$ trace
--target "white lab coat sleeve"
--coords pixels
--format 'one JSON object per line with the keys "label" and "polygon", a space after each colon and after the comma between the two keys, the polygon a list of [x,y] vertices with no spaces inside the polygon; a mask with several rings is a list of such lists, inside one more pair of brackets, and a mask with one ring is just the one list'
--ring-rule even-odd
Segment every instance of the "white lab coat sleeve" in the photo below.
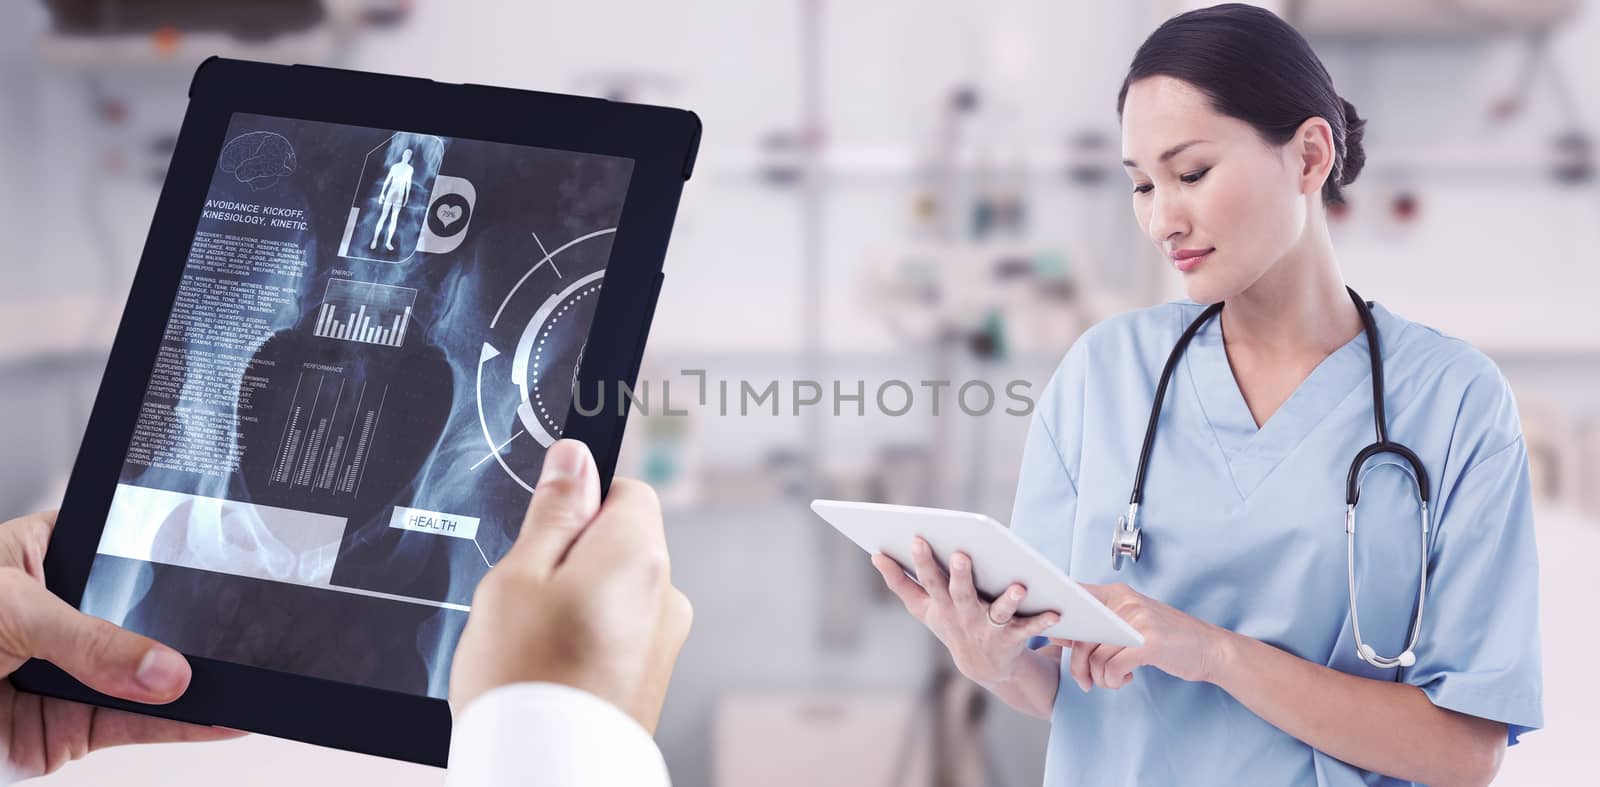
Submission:
{"label": "white lab coat sleeve", "polygon": [[631,787],[668,787],[669,779],[663,758],[653,739],[637,722],[610,703],[584,691],[553,683],[522,683],[495,688],[472,702],[455,722],[451,741],[447,787],[608,787],[612,785]]}

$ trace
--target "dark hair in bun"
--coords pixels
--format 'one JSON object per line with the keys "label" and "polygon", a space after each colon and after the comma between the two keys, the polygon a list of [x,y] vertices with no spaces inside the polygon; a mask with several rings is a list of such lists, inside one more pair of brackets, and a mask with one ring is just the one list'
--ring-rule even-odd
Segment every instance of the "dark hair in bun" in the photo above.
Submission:
{"label": "dark hair in bun", "polygon": [[1364,167],[1366,158],[1363,143],[1366,120],[1358,115],[1355,106],[1347,100],[1341,99],[1345,129],[1344,149],[1339,182],[1340,186],[1348,185],[1354,181]]}
{"label": "dark hair in bun", "polygon": [[1335,150],[1334,164],[1322,192],[1327,204],[1343,203],[1342,187],[1353,182],[1366,161],[1362,140],[1366,120],[1358,116],[1353,105],[1338,95],[1323,64],[1300,33],[1273,13],[1254,6],[1232,3],[1191,11],[1171,18],[1155,30],[1138,49],[1118,96],[1117,109],[1120,118],[1129,87],[1138,80],[1157,75],[1169,76],[1191,84],[1208,96],[1217,112],[1248,122],[1269,144],[1286,145],[1303,122],[1313,116],[1323,118],[1331,127]]}

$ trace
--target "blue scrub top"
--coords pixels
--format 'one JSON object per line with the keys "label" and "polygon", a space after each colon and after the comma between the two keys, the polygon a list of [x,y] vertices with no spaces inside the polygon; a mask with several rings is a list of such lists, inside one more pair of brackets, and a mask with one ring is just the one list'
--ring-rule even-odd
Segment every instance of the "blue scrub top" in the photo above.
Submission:
{"label": "blue scrub top", "polygon": [[[1126,510],[1138,454],[1161,369],[1180,334],[1204,307],[1184,300],[1126,314],[1094,326],[1074,344],[1041,394],[1028,434],[1012,520],[1014,530],[1079,582],[1120,582],[1196,617],[1345,673],[1419,686],[1437,706],[1507,723],[1510,740],[1543,724],[1536,557],[1526,450],[1512,393],[1493,362],[1467,344],[1373,306],[1382,344],[1389,437],[1418,453],[1432,481],[1429,587],[1414,667],[1382,671],[1359,659],[1351,630],[1346,579],[1345,478],[1353,457],[1374,439],[1368,343],[1363,333],[1328,356],[1259,430],[1232,375],[1215,317],[1196,335],[1173,374],[1149,463],[1139,522],[1145,533],[1142,557],[1116,573],[1110,566],[1113,525]],[[1145,666],[1125,688],[1079,691],[1064,661],[1047,754],[1045,785],[1398,785],[1407,783],[1356,769],[1276,729],[1213,684],[1187,682]],[[1357,561],[1363,639],[1384,656],[1402,651],[1412,622],[1420,568],[1420,529],[1415,489],[1398,458],[1385,455],[1370,460],[1358,506]]]}

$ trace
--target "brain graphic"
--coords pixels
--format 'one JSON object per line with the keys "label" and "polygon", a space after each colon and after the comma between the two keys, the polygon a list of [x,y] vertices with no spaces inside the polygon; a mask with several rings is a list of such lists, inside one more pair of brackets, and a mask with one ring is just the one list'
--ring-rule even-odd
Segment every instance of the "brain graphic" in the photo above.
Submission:
{"label": "brain graphic", "polygon": [[220,166],[223,172],[231,174],[240,182],[250,185],[253,190],[259,191],[275,185],[279,179],[294,173],[297,163],[293,148],[286,138],[273,132],[259,131],[244,134],[233,139],[224,147],[220,159]]}

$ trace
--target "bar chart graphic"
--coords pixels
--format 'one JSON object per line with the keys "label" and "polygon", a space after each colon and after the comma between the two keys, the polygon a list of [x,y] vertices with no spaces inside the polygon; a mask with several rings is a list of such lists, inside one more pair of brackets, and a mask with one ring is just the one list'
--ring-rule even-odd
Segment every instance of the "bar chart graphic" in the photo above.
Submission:
{"label": "bar chart graphic", "polygon": [[393,347],[401,347],[410,322],[417,293],[416,289],[343,279],[330,279],[313,333],[317,337]]}
{"label": "bar chart graphic", "polygon": [[351,495],[358,494],[382,420],[388,385],[353,383],[344,376],[331,374],[311,375],[302,372],[296,383],[269,478],[269,484],[284,484],[291,487]]}

